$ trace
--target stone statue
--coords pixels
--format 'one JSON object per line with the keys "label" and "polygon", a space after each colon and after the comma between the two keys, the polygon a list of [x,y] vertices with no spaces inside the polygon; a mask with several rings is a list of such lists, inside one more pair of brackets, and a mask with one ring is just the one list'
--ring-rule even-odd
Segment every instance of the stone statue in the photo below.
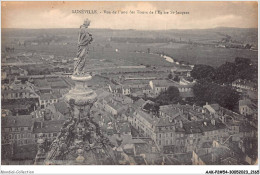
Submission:
{"label": "stone statue", "polygon": [[90,24],[90,22],[87,18],[84,22],[84,24],[80,26],[80,28],[78,40],[78,45],[77,58],[73,59],[75,60],[74,67],[74,75],[80,75],[84,74],[84,70],[86,62],[86,61],[88,54],[88,46],[93,40],[92,36],[88,31],[87,29]]}

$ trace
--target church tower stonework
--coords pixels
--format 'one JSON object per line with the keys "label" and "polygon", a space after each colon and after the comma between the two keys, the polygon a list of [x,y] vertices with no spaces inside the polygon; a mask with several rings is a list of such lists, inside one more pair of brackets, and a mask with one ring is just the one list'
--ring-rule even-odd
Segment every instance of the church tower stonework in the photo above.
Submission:
{"label": "church tower stonework", "polygon": [[92,77],[89,73],[85,72],[85,64],[88,63],[88,46],[93,40],[92,35],[88,32],[87,28],[90,24],[90,20],[85,20],[84,24],[80,28],[78,42],[78,49],[77,58],[75,58],[74,68],[74,72],[71,78],[75,83],[75,87],[64,96],[64,100],[68,103],[71,113],[70,118],[65,121],[58,135],[49,147],[44,150],[42,140],[38,145],[39,148],[35,160],[35,164],[55,165],[59,164],[64,165],[68,164],[69,165],[77,164],[84,165],[110,165],[117,164],[114,152],[114,147],[106,137],[101,133],[99,125],[94,121],[90,111],[97,98],[96,93],[88,87],[87,83]]}

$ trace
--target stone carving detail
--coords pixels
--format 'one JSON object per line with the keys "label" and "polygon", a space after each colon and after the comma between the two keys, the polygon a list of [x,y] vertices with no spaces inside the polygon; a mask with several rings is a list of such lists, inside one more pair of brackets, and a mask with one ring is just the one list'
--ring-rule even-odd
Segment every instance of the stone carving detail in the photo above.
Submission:
{"label": "stone carving detail", "polygon": [[56,138],[50,146],[49,146],[45,161],[45,164],[91,164],[95,165],[110,164],[116,164],[116,160],[112,149],[114,147],[105,136],[102,135],[99,125],[93,120],[93,117],[90,112],[96,100],[96,93],[87,86],[87,81],[93,78],[88,74],[84,74],[84,69],[88,52],[88,46],[91,42],[93,40],[92,35],[87,32],[87,28],[90,24],[90,20],[85,20],[84,24],[81,26],[79,36],[77,58],[74,67],[74,72],[72,79],[75,83],[75,87],[64,96],[64,100],[69,104],[70,118],[64,122],[62,127]]}
{"label": "stone carving detail", "polygon": [[78,39],[78,45],[77,58],[74,59],[74,73],[72,74],[76,75],[80,76],[80,75],[84,74],[84,70],[86,62],[88,55],[88,45],[93,41],[92,34],[89,33],[87,29],[90,24],[90,22],[87,18],[82,25],[81,24],[80,29]]}
{"label": "stone carving detail", "polygon": [[[74,118],[74,117],[69,120],[65,121],[57,137],[50,146],[50,150],[47,156],[46,161],[47,164],[55,164],[55,160],[65,160],[74,159],[74,164],[88,164],[88,160],[94,161],[98,160],[98,162],[93,162],[89,164],[113,164],[114,164],[115,160],[112,153],[111,155],[107,150],[115,146],[112,145],[106,137],[102,135],[100,129],[99,125],[95,122],[88,111],[88,115],[83,115],[83,109],[79,109],[80,113],[78,118]],[[91,156],[87,155],[91,152]]]}

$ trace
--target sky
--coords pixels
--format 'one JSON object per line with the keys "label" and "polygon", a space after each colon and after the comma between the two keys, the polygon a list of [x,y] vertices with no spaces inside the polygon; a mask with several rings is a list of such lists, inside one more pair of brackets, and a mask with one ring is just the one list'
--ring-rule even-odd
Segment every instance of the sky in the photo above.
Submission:
{"label": "sky", "polygon": [[[202,29],[220,27],[256,28],[258,27],[258,11],[257,2],[228,1],[216,2],[148,2],[76,2],[69,1],[37,2],[28,1],[26,2],[1,2],[1,24],[2,28],[78,28],[83,22],[87,18],[91,20],[90,28],[130,29],[143,30],[157,30],[180,29]],[[175,14],[137,14],[137,10],[147,12],[154,12],[158,10],[169,12],[175,12]],[[86,14],[72,13],[73,10],[96,10],[98,14]],[[128,14],[105,14],[103,10],[110,11],[127,11]],[[176,11],[181,12],[188,12],[189,14],[180,15],[180,14],[176,15]],[[129,12],[134,10],[135,14],[129,14]]]}

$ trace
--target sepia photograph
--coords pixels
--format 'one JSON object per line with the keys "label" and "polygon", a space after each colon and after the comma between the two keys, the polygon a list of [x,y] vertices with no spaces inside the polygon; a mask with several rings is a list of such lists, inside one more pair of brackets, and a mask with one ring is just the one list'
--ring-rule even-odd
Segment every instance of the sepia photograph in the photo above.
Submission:
{"label": "sepia photograph", "polygon": [[[1,1],[1,165],[7,169],[1,170],[1,174],[13,174],[9,167],[16,165],[22,165],[19,170],[13,170],[13,173],[26,174],[37,174],[29,168],[22,170],[22,166],[35,167],[39,164],[47,169],[59,165],[61,172],[65,165],[85,165],[86,169],[92,165],[111,165],[116,168],[126,164],[127,169],[139,165],[154,167],[169,167],[172,174],[175,167],[188,168],[191,174],[193,167],[205,174],[259,174],[258,149],[258,1],[187,1],[183,2],[171,1],[19,1]],[[218,165],[217,168],[203,165]],[[227,170],[235,164],[237,168]]]}

